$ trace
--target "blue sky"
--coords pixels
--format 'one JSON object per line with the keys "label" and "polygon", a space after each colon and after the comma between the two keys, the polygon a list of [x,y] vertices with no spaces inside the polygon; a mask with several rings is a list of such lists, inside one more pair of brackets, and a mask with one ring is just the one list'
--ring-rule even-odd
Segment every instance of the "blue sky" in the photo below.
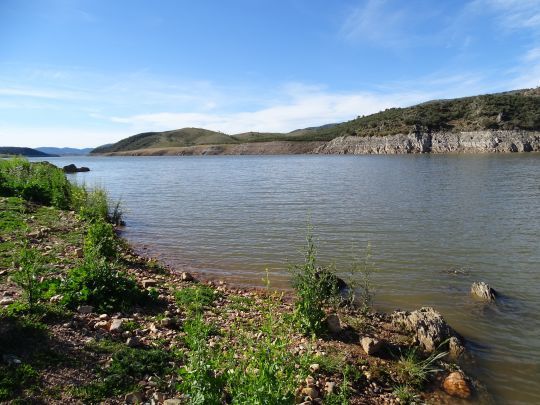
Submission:
{"label": "blue sky", "polygon": [[153,1],[133,0],[0,0],[0,145],[88,147],[111,142],[141,132],[199,126],[231,134],[247,131],[287,131],[304,127],[343,121],[394,106],[405,106],[432,99],[472,95],[540,85],[540,0],[475,0],[471,1],[393,0],[349,1],[303,0]]}

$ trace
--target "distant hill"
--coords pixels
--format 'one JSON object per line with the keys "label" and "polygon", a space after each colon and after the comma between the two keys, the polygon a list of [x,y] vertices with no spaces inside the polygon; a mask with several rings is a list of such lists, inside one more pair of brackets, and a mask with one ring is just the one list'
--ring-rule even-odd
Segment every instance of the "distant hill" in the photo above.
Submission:
{"label": "distant hill", "polygon": [[151,132],[138,134],[124,139],[116,143],[99,147],[91,151],[91,153],[105,153],[154,148],[183,147],[187,146],[206,145],[221,144],[238,143],[237,140],[223,133],[197,128],[183,128],[183,129],[161,132]]}
{"label": "distant hill", "polygon": [[429,132],[446,131],[451,132],[493,130],[540,130],[540,88],[533,89],[517,90],[503,93],[482,95],[455,99],[436,100],[423,103],[408,108],[391,108],[371,115],[359,117],[353,120],[327,128],[322,128],[313,132],[310,136],[314,140],[330,140],[339,136],[351,135],[360,136],[381,136],[419,132]]}
{"label": "distant hill", "polygon": [[121,152],[154,148],[162,148],[225,144],[241,144],[257,142],[288,141],[298,142],[319,141],[329,141],[340,136],[381,136],[416,133],[477,131],[486,130],[519,130],[540,131],[540,88],[535,88],[461,98],[434,100],[404,108],[392,108],[366,116],[360,116],[353,120],[338,124],[331,124],[295,130],[288,133],[274,133],[248,132],[229,136],[223,133],[203,129],[191,128],[162,132],[153,132],[138,134],[115,143],[94,149],[91,153],[100,153]]}
{"label": "distant hill", "polygon": [[52,154],[48,154],[38,150],[30,148],[22,147],[0,147],[0,155],[15,155],[29,157],[50,157],[57,156]]}
{"label": "distant hill", "polygon": [[40,147],[35,149],[42,152],[47,154],[51,154],[61,156],[76,156],[87,155],[95,148],[74,148],[64,147],[60,148],[56,147]]}

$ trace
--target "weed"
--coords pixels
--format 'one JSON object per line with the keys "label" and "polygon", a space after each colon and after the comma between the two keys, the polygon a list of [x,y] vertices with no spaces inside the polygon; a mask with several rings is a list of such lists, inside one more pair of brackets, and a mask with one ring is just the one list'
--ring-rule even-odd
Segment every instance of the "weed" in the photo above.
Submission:
{"label": "weed", "polygon": [[221,394],[224,385],[223,376],[218,374],[214,371],[217,360],[217,356],[207,345],[207,339],[212,332],[213,327],[203,321],[201,314],[196,314],[194,318],[186,322],[184,326],[185,338],[186,345],[190,349],[186,357],[185,365],[179,370],[179,374],[181,381],[178,388],[182,392],[187,394],[190,398],[189,403],[194,405],[221,404]]}
{"label": "weed", "polygon": [[313,238],[311,226],[308,226],[307,243],[305,254],[305,260],[303,264],[290,267],[293,285],[297,295],[295,314],[296,319],[301,329],[308,334],[317,334],[322,331],[324,316],[325,318],[324,305],[332,301],[339,293],[336,282],[337,278],[329,268],[321,268],[317,266],[317,253]]}
{"label": "weed", "polygon": [[198,313],[202,312],[204,308],[212,305],[216,298],[216,290],[209,286],[202,284],[198,284],[198,285],[187,287],[180,290],[176,291],[175,296],[177,302],[186,312],[193,313]]}
{"label": "weed", "polygon": [[120,395],[134,389],[140,380],[147,376],[163,377],[172,371],[172,369],[169,363],[172,359],[172,355],[165,351],[157,349],[140,349],[130,348],[119,345],[111,344],[107,346],[101,346],[101,351],[113,353],[109,367],[98,370],[100,379],[76,390],[75,395],[88,401],[95,402],[117,395]]}
{"label": "weed", "polygon": [[372,260],[372,251],[370,242],[368,242],[363,260],[355,263],[351,272],[360,274],[360,281],[359,285],[361,289],[361,293],[360,297],[363,310],[367,311],[371,309],[373,305],[373,298],[374,294],[372,280],[372,275],[377,270]]}
{"label": "weed", "polygon": [[22,364],[17,366],[10,366],[0,365],[0,401],[7,401],[21,398],[21,394],[26,390],[35,387],[39,379],[39,375],[37,371],[28,364]]}
{"label": "weed", "polygon": [[396,379],[399,384],[405,384],[415,388],[421,388],[428,379],[434,374],[442,370],[437,367],[437,362],[446,356],[447,352],[432,353],[429,357],[422,359],[418,354],[416,348],[412,348],[401,354],[396,364],[396,369],[397,375]]}
{"label": "weed", "polygon": [[150,298],[146,292],[139,288],[135,281],[123,273],[115,269],[103,259],[84,260],[86,261],[82,264],[69,272],[66,280],[61,286],[63,294],[63,303],[73,308],[80,304],[89,304],[94,306],[98,311],[107,312],[129,308],[136,304],[148,302]]}
{"label": "weed", "polygon": [[40,284],[39,277],[44,271],[44,268],[38,252],[36,250],[25,247],[20,251],[19,264],[19,270],[13,273],[13,281],[20,287],[21,287],[30,309],[37,303],[40,297],[41,288]]}
{"label": "weed", "polygon": [[402,384],[395,387],[393,391],[394,396],[400,400],[400,404],[410,405],[418,403],[419,397],[413,388],[406,384]]}
{"label": "weed", "polygon": [[102,257],[108,259],[112,259],[116,258],[118,252],[115,234],[112,225],[98,219],[89,226],[84,242],[85,254],[91,258],[98,258]]}

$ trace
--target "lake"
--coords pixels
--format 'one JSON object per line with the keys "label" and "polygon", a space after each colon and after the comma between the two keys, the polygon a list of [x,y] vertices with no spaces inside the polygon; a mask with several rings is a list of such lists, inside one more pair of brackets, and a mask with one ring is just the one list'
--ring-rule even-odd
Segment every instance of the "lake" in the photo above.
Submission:
{"label": "lake", "polygon": [[[476,360],[472,371],[485,383],[500,403],[527,404],[540,403],[540,190],[540,154],[493,155],[304,156],[113,157],[71,157],[46,159],[57,165],[72,163],[90,167],[92,172],[69,175],[74,181],[105,187],[113,197],[122,199],[127,224],[123,235],[136,246],[177,268],[246,285],[259,285],[267,268],[274,288],[287,288],[287,265],[301,261],[308,220],[313,224],[320,260],[335,263],[337,269],[345,274],[354,258],[363,258],[369,241],[377,270],[373,276],[376,308],[381,310],[414,309],[423,306],[434,306],[457,331],[468,339]],[[469,290],[472,281],[486,281],[504,296],[497,305],[484,305],[471,299]]]}

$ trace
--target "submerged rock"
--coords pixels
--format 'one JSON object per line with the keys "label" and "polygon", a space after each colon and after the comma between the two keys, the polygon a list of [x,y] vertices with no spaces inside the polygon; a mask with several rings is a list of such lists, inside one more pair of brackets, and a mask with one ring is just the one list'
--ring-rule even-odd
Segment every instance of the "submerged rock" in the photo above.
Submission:
{"label": "submerged rock", "polygon": [[416,343],[427,353],[433,352],[444,342],[451,337],[455,337],[459,342],[458,334],[450,327],[439,313],[430,307],[425,307],[411,312],[405,311],[395,311],[392,315],[392,323],[396,326],[402,327],[406,330],[415,334]]}
{"label": "submerged rock", "polygon": [[479,299],[487,302],[491,302],[495,301],[497,294],[495,290],[490,287],[487,283],[483,282],[474,282],[471,287],[471,294],[475,297]]}

